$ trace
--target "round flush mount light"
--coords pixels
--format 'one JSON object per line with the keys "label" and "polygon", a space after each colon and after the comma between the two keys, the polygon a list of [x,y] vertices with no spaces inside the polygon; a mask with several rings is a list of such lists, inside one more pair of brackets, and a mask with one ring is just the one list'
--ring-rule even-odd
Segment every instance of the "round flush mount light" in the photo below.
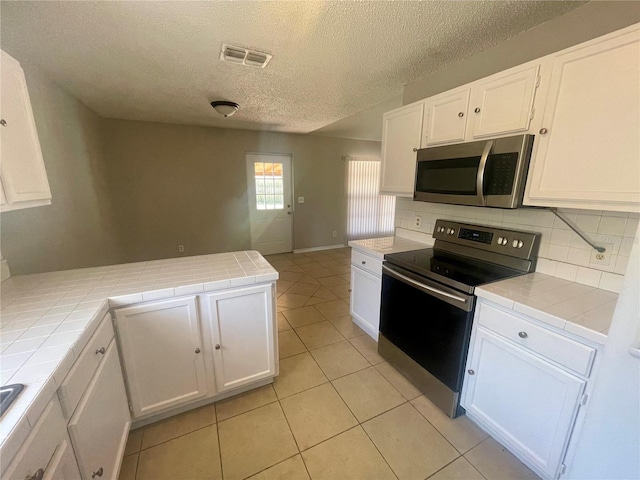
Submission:
{"label": "round flush mount light", "polygon": [[239,105],[237,103],[229,101],[215,101],[211,102],[211,106],[216,110],[216,112],[225,117],[231,116],[239,109]]}

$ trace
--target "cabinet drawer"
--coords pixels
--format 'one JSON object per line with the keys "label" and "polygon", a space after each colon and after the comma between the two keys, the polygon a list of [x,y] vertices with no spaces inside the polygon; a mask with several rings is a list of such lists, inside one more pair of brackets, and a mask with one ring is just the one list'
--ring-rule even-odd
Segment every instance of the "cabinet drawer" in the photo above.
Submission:
{"label": "cabinet drawer", "polygon": [[63,446],[67,440],[66,425],[57,399],[55,395],[44,411],[37,423],[16,455],[15,459],[2,476],[3,479],[25,479],[35,474],[39,469],[43,469],[47,474],[47,467],[59,447]]}
{"label": "cabinet drawer", "polygon": [[58,390],[58,394],[65,418],[69,419],[72,415],[86,388],[103,358],[107,347],[114,337],[114,331],[110,316],[107,314],[104,318],[96,331],[74,364],[68,375],[64,379]]}
{"label": "cabinet drawer", "polygon": [[532,351],[564,366],[583,376],[588,376],[596,351],[595,349],[555,333],[521,318],[480,302],[479,308],[478,321],[480,325],[507,338],[512,341]]}
{"label": "cabinet drawer", "polygon": [[376,258],[362,253],[356,250],[352,249],[351,258],[351,262],[352,264],[377,276],[378,277],[382,277],[382,260]]}

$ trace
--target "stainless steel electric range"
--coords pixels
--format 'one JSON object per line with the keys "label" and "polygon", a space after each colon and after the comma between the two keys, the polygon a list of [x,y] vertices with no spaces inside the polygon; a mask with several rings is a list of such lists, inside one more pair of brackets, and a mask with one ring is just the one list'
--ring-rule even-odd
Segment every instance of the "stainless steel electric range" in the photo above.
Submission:
{"label": "stainless steel electric range", "polygon": [[404,374],[408,379],[449,416],[455,417],[464,412],[459,402],[475,306],[474,287],[496,281],[529,273],[535,270],[540,234],[437,219],[433,235],[436,240],[432,248],[385,255],[383,266],[380,330],[378,348],[380,355]]}

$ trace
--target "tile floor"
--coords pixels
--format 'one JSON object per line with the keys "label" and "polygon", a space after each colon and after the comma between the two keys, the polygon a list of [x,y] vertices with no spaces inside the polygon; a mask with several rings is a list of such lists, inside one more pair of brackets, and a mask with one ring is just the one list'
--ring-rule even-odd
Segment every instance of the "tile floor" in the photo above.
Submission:
{"label": "tile floor", "polygon": [[536,475],[464,416],[452,420],[437,408],[377,354],[376,343],[353,323],[349,314],[350,248],[307,253],[274,255],[267,258],[280,273],[277,304],[279,337],[280,375],[269,385],[171,418],[130,433],[120,476],[120,480],[199,479],[314,479],[340,480],[415,479],[538,479]]}

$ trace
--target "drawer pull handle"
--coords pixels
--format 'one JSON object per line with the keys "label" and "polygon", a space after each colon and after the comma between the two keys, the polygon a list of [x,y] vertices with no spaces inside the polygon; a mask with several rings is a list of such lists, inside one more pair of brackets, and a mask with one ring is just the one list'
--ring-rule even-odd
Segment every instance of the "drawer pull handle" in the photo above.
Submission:
{"label": "drawer pull handle", "polygon": [[468,371],[469,375],[474,375],[475,373],[476,372],[472,369],[469,369]]}
{"label": "drawer pull handle", "polygon": [[220,344],[216,344],[214,348],[217,350],[220,350],[221,348]]}
{"label": "drawer pull handle", "polygon": [[523,339],[528,337],[528,334],[524,331],[522,331],[518,333],[518,336]]}
{"label": "drawer pull handle", "polygon": [[106,352],[106,351],[105,347],[101,347],[101,348],[96,350],[95,353],[96,354],[100,354],[104,355]]}
{"label": "drawer pull handle", "polygon": [[366,264],[366,261],[364,261],[360,262],[364,265]]}
{"label": "drawer pull handle", "polygon": [[95,476],[102,477],[104,471],[102,467],[101,466],[98,470],[92,473],[92,478],[93,478],[97,477]]}
{"label": "drawer pull handle", "polygon": [[25,479],[26,480],[42,480],[42,479],[44,475],[44,469],[40,468],[32,475],[27,476]]}

